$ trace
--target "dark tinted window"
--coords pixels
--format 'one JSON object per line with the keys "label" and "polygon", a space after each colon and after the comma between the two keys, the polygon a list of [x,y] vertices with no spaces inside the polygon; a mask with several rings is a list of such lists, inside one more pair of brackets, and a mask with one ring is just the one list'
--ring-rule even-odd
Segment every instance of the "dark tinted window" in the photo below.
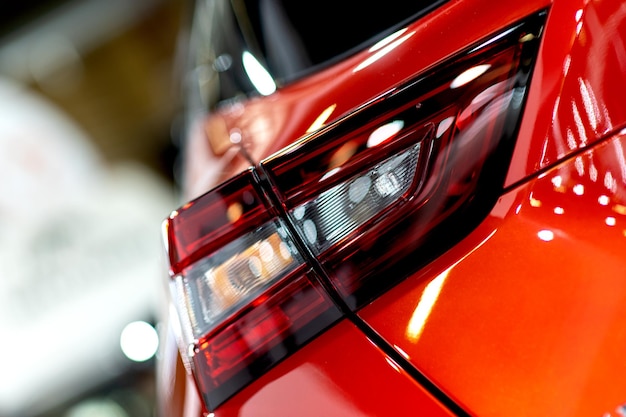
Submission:
{"label": "dark tinted window", "polygon": [[253,58],[278,86],[294,80],[372,44],[440,4],[446,0],[409,1],[405,0],[386,0],[375,4],[351,0],[319,0],[308,2],[293,0],[196,0],[191,37],[189,42],[191,75],[187,92],[189,108],[198,110],[211,109],[225,101],[263,92],[254,83],[244,61]]}
{"label": "dark tinted window", "polygon": [[438,1],[387,0],[376,2],[365,2],[357,0],[319,0],[308,2],[293,0],[234,0],[233,4],[241,25],[249,25],[271,70],[280,78],[292,78],[300,72],[335,59],[353,50],[369,40],[381,38],[403,23],[409,22],[435,5]]}

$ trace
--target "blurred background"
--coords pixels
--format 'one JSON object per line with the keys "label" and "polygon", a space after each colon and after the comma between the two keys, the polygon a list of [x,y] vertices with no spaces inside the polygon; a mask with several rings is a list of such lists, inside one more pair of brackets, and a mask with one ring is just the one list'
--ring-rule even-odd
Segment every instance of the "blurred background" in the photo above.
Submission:
{"label": "blurred background", "polygon": [[158,311],[165,283],[165,263],[160,230],[161,222],[178,204],[175,168],[178,155],[177,122],[179,115],[177,40],[186,16],[186,3],[181,0],[23,0],[2,2],[0,9],[0,247],[0,417],[141,417],[154,415],[154,363],[157,352]]}

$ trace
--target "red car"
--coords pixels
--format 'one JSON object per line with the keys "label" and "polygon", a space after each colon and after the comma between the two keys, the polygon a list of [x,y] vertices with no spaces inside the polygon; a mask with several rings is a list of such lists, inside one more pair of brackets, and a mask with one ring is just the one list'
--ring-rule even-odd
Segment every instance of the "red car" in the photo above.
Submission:
{"label": "red car", "polygon": [[364,3],[299,3],[274,0],[233,2],[197,1],[189,38],[190,73],[185,91],[188,105],[182,181],[185,202],[163,225],[169,263],[170,306],[165,312],[158,373],[159,413],[163,416],[386,416],[419,415],[626,416],[626,169],[626,6],[618,0],[532,0],[521,2],[477,0]]}

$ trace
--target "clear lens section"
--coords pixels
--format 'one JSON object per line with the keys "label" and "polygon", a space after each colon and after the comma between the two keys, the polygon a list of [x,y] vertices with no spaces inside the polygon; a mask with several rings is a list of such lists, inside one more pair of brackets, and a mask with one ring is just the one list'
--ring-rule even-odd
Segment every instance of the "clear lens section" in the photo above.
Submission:
{"label": "clear lens section", "polygon": [[337,185],[322,193],[316,198],[296,207],[289,213],[293,222],[316,255],[321,253],[345,238],[399,200],[407,193],[414,181],[421,147],[421,142],[410,148],[380,163],[364,174],[359,175]]}
{"label": "clear lens section", "polygon": [[243,306],[267,288],[291,272],[303,262],[281,222],[277,220],[267,223],[258,229],[231,242],[210,256],[197,262],[177,277],[176,287],[182,294],[182,302],[190,320],[191,336],[196,339],[214,328],[227,316]]}

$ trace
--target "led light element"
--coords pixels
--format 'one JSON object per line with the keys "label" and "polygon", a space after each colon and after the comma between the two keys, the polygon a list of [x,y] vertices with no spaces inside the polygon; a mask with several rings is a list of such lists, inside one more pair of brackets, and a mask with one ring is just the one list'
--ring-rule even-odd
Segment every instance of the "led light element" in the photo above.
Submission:
{"label": "led light element", "polygon": [[290,216],[315,253],[319,254],[346,237],[402,198],[415,180],[418,159],[420,155],[421,144],[419,143],[401,153],[385,160],[367,171],[338,184],[327,191],[323,192],[316,198],[296,207],[290,212]]}
{"label": "led light element", "polygon": [[280,221],[264,224],[258,229],[233,241],[217,251],[212,255],[197,262],[177,277],[178,285],[184,295],[184,302],[191,321],[193,338],[197,338],[211,330],[229,313],[231,313],[274,283],[293,271],[302,264],[302,260],[289,239],[278,234],[278,230],[284,228]]}

